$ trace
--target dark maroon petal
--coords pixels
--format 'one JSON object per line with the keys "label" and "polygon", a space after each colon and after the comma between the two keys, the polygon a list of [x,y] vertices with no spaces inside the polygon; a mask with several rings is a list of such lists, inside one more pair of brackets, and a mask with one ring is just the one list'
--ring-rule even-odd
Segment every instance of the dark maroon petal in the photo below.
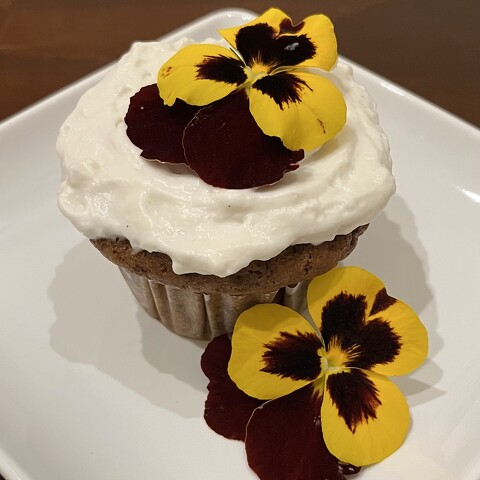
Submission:
{"label": "dark maroon petal", "polygon": [[362,467],[355,466],[347,463],[341,462],[339,462],[339,467],[343,475],[351,475],[359,473]]}
{"label": "dark maroon petal", "polygon": [[376,410],[381,404],[377,389],[371,380],[361,371],[353,368],[352,371],[329,375],[326,383],[326,387],[329,391],[333,402],[338,409],[339,414],[345,421],[350,430],[355,433],[357,425],[376,418]]}
{"label": "dark maroon petal", "polygon": [[304,156],[303,150],[291,151],[284,147],[279,138],[266,136],[257,125],[249,110],[247,97],[243,90],[201,109],[185,130],[183,142],[187,164],[208,184],[221,188],[240,189],[272,184],[281,179],[286,172],[298,168],[298,163]]}
{"label": "dark maroon petal", "polygon": [[314,333],[303,333],[297,331],[296,335],[286,332],[280,332],[279,336],[272,342],[265,344],[265,352],[262,357],[266,366],[261,370],[266,372],[278,375],[283,378],[289,377],[295,380],[315,380],[320,375],[321,369],[321,360],[318,354],[318,350],[322,348],[322,344],[318,336]]}
{"label": "dark maroon petal", "polygon": [[127,126],[127,135],[134,145],[142,149],[142,156],[147,159],[153,159],[170,163],[186,163],[182,143],[184,129],[194,116],[200,107],[189,105],[182,101],[177,99],[173,106],[167,107],[159,95],[157,84],[154,84],[144,87],[131,98],[129,108],[125,118],[125,122]]}
{"label": "dark maroon petal", "polygon": [[[236,44],[237,48],[247,65],[251,67],[256,63],[268,66],[272,69],[282,66],[294,66],[306,60],[314,57],[316,52],[316,47],[306,35],[282,35],[278,36],[274,29],[266,23],[261,23],[254,25],[241,28],[236,36]],[[290,28],[295,29],[292,25],[282,22],[280,29]]]}
{"label": "dark maroon petal", "polygon": [[247,424],[254,410],[265,402],[250,397],[236,387],[234,383],[230,378],[227,371],[228,363],[231,353],[231,342],[227,335],[223,335],[211,340],[201,358],[201,368],[209,380],[207,387],[209,391],[205,405],[204,417],[209,427],[217,433],[230,439],[244,440]]}
{"label": "dark maroon petal", "polygon": [[323,439],[320,416],[321,398],[314,390],[311,384],[284,397],[267,402],[261,407],[255,410],[247,427],[246,448],[248,463],[261,480],[345,480],[344,474],[357,473],[349,471],[350,466],[339,462],[328,450]]}
{"label": "dark maroon petal", "polygon": [[[350,354],[351,360],[347,362],[346,366],[368,369],[374,365],[392,362],[399,353],[401,346],[400,338],[388,323],[380,318],[371,320],[366,324],[366,301],[363,295],[356,296],[345,293],[341,293],[329,301],[325,306],[322,313],[322,334],[328,351],[332,341]],[[381,311],[396,301],[380,291],[375,300],[372,310]]]}

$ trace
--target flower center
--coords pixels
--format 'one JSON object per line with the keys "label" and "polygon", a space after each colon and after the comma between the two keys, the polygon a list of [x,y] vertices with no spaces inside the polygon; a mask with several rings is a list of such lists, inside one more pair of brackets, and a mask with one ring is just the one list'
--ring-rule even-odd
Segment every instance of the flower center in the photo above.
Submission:
{"label": "flower center", "polygon": [[260,63],[255,63],[250,67],[245,67],[245,71],[247,75],[247,83],[250,85],[261,78],[262,78],[268,75],[269,70],[267,66]]}
{"label": "flower center", "polygon": [[329,371],[331,373],[342,370],[350,359],[348,353],[343,350],[337,345],[333,344],[328,350],[322,349],[318,352],[321,357],[321,366],[323,372]]}

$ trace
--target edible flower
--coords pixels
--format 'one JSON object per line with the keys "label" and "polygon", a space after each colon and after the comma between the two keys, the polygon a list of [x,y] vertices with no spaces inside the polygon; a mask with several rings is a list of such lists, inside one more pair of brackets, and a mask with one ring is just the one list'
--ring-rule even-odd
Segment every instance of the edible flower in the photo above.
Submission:
{"label": "edible flower", "polygon": [[174,164],[185,164],[206,183],[214,187],[234,189],[242,189],[270,185],[282,179],[286,173],[297,169],[305,151],[317,148],[337,134],[345,125],[346,107],[342,94],[330,80],[313,69],[331,70],[337,60],[336,40],[330,19],[323,15],[312,15],[296,26],[283,11],[272,8],[256,19],[241,27],[226,29],[219,31],[231,48],[205,44],[191,44],[178,51],[159,69],[157,84],[146,85],[131,97],[125,120],[128,138],[141,150],[141,154],[145,159]]}
{"label": "edible flower", "polygon": [[192,170],[206,183],[215,187],[234,189],[242,189],[272,184],[280,180],[286,172],[295,170],[304,156],[303,150],[291,151],[284,147],[279,138],[266,136],[256,124],[248,109],[248,102],[243,92],[236,93],[205,107],[194,107],[178,99],[171,108],[165,105],[159,95],[157,84],[144,86],[131,98],[129,108],[125,118],[128,136],[133,143],[142,150],[141,154],[143,158],[171,164],[186,164]]}
{"label": "edible flower", "polygon": [[337,134],[345,126],[346,108],[342,94],[330,80],[309,70],[313,68],[329,71],[337,62],[337,48],[333,25],[325,15],[312,15],[297,25],[293,25],[291,19],[279,9],[271,8],[256,19],[240,27],[224,29],[219,32],[230,45],[230,49],[218,45],[200,44],[189,45],[180,50],[160,68],[157,81],[160,94],[166,105],[171,106],[179,99],[191,105],[202,106],[210,104],[242,89],[247,95],[251,114],[264,134],[279,138],[287,149],[295,151],[300,149],[309,150],[317,148]]}
{"label": "edible flower", "polygon": [[207,423],[217,432],[229,438],[242,438],[242,426],[249,466],[264,480],[299,478],[303,480],[344,480],[344,475],[357,472],[359,467],[381,461],[401,446],[409,429],[410,417],[407,403],[398,387],[386,377],[408,374],[425,360],[428,349],[428,339],[426,330],[413,310],[403,302],[388,295],[382,281],[372,274],[358,267],[347,267],[333,270],[312,280],[306,293],[311,322],[287,307],[274,304],[261,304],[248,309],[239,316],[230,342],[227,336],[216,338],[207,348],[202,359],[202,368],[210,380],[205,412]]}

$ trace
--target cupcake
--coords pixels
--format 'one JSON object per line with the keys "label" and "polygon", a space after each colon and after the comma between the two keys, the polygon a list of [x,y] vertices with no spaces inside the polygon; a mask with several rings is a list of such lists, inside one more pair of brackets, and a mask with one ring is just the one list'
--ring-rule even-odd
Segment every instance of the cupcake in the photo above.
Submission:
{"label": "cupcake", "polygon": [[336,60],[336,43],[332,25],[324,15],[312,15],[296,26],[278,9],[271,9],[245,26],[220,31],[225,40],[195,44],[187,38],[175,43],[158,42],[138,43],[112,67],[102,81],[85,94],[62,126],[57,144],[63,172],[58,199],[61,212],[119,269],[142,307],[174,332],[188,337],[207,339],[231,331],[239,313],[257,303],[276,302],[301,310],[305,284],[313,277],[326,272],[350,254],[370,221],[384,208],[395,189],[388,143],[379,125],[375,108],[365,89],[354,82],[350,66]]}

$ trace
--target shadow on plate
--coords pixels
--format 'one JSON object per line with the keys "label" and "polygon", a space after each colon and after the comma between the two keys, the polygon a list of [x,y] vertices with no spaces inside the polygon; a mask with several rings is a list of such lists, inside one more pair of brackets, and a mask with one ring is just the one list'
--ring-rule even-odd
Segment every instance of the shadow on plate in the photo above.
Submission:
{"label": "shadow on plate", "polygon": [[170,332],[158,321],[150,317],[139,307],[116,267],[100,255],[88,241],[84,241],[67,252],[62,264],[57,267],[55,277],[50,286],[48,293],[54,304],[56,319],[50,330],[50,343],[53,349],[70,362],[90,365],[134,391],[153,404],[160,406],[187,418],[203,416],[203,403],[206,397],[206,380],[200,368],[200,357],[206,343],[182,338]]}

